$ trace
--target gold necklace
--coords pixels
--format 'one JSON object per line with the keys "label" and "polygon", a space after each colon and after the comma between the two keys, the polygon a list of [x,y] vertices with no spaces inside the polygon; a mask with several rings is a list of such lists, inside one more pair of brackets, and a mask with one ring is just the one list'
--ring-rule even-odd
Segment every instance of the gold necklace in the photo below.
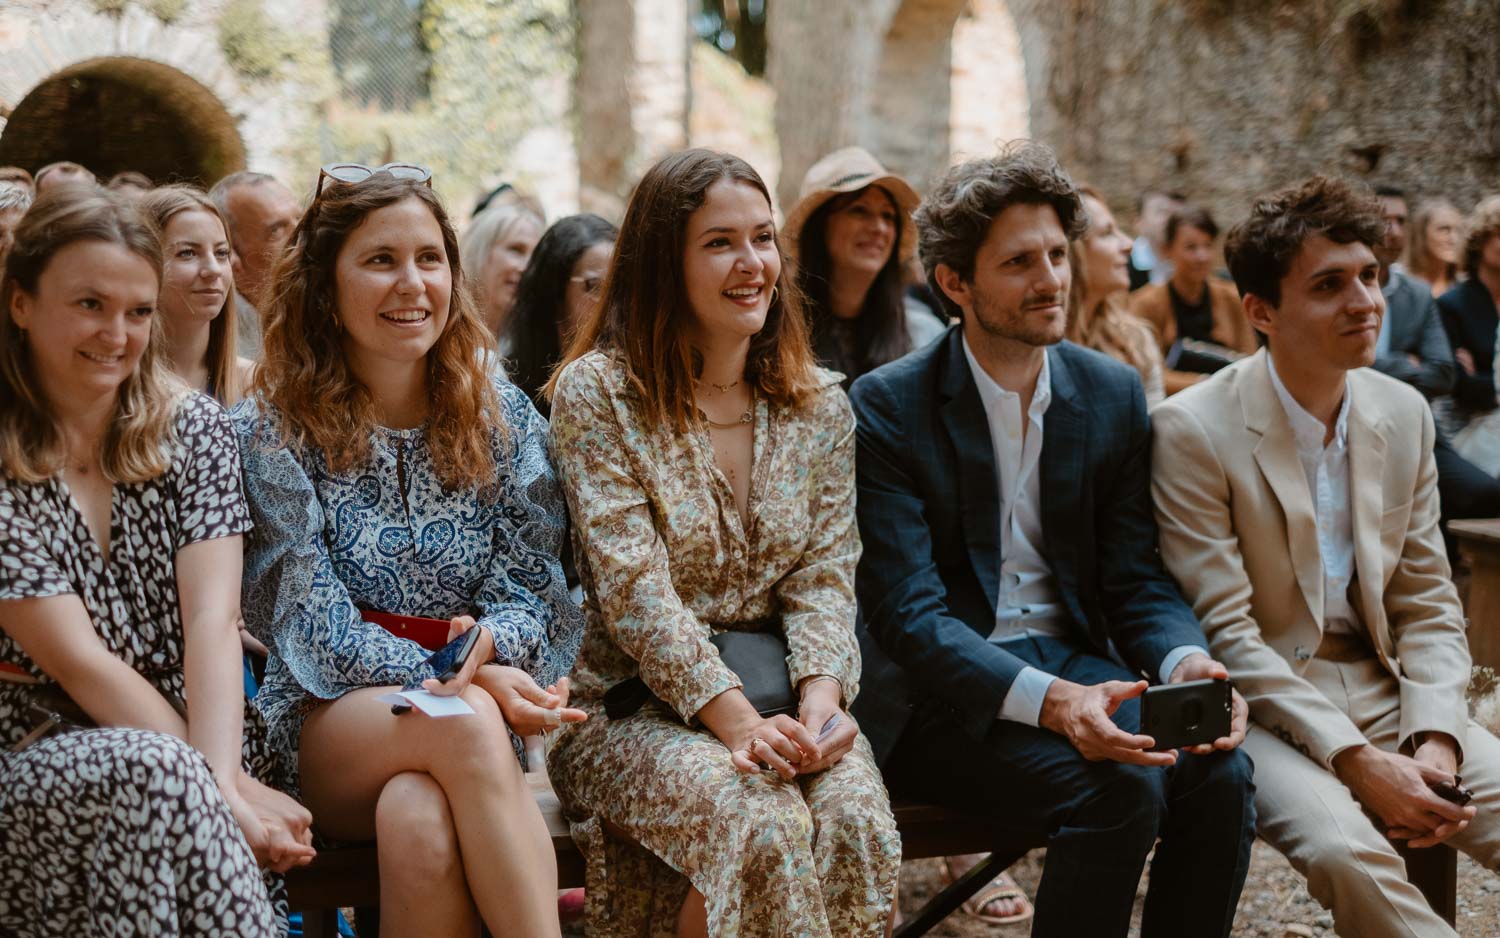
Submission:
{"label": "gold necklace", "polygon": [[699,413],[711,428],[720,429],[730,429],[751,424],[754,418],[753,414],[756,396],[752,387],[746,409],[735,420],[728,422],[714,421],[700,406]]}
{"label": "gold necklace", "polygon": [[722,393],[727,393],[740,385],[739,379],[726,384],[720,384],[712,382],[708,382],[710,386]]}
{"label": "gold necklace", "polygon": [[710,427],[720,429],[729,429],[752,423],[753,419],[753,402],[736,420],[729,422],[719,422],[709,418],[707,414],[700,411],[705,420]]}

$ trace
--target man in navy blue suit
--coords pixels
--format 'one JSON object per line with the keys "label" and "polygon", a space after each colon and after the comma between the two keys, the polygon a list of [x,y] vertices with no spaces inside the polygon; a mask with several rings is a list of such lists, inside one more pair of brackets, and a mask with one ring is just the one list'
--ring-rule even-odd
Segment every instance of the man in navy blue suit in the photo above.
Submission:
{"label": "man in navy blue suit", "polygon": [[1140,696],[1149,684],[1227,677],[1225,667],[1210,658],[1202,630],[1159,560],[1150,489],[1150,428],[1142,386],[1133,368],[1063,341],[1069,283],[1068,246],[1088,225],[1078,191],[1046,146],[1022,143],[950,170],[915,214],[921,257],[935,294],[960,321],[940,342],[861,377],[851,392],[858,423],[858,515],[864,550],[856,585],[869,636],[889,660],[866,664],[862,726],[881,754],[893,792],[991,817],[1000,827],[1047,836],[1048,856],[1036,903],[1033,936],[1124,936],[1145,859],[1158,839],[1142,929],[1146,937],[1229,935],[1254,836],[1252,766],[1238,747],[1245,734],[1246,704],[1235,692],[1231,735],[1190,751],[1151,752],[1154,740],[1139,733]]}

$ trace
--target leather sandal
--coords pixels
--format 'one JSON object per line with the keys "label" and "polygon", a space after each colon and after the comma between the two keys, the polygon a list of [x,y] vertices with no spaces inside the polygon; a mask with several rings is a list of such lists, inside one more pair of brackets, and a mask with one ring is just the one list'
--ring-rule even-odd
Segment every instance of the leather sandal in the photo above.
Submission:
{"label": "leather sandal", "polygon": [[[1011,925],[1029,921],[1035,913],[1030,900],[1008,872],[1003,871],[960,906],[964,912],[990,925]],[[985,911],[991,903],[1004,899],[1016,899],[1021,910],[1006,916],[990,914]],[[949,858],[943,857],[941,865],[942,873],[947,885],[957,880],[949,863]]]}

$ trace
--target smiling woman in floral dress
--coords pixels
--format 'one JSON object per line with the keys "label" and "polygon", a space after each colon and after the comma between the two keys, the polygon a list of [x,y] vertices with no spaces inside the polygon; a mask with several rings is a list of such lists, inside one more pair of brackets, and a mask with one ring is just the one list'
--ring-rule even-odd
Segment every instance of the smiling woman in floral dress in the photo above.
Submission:
{"label": "smiling woman in floral dress", "polygon": [[[837,374],[816,368],[800,308],[783,270],[767,189],[751,167],[731,155],[692,149],[666,158],[646,173],[629,203],[600,306],[575,340],[553,386],[552,444],[574,523],[576,559],[586,594],[587,629],[576,675],[578,704],[592,719],[565,730],[548,758],[552,779],[587,853],[590,934],[609,936],[660,934],[876,936],[884,932],[900,860],[899,840],[870,747],[847,712],[860,672],[852,581],[860,548],[854,512],[854,420]],[[771,632],[786,639],[789,676],[800,702],[797,715],[760,716],[709,639],[724,631]],[[657,698],[627,717],[605,718],[601,701],[605,690],[638,677]],[[815,737],[836,715],[840,722],[821,743]]]}

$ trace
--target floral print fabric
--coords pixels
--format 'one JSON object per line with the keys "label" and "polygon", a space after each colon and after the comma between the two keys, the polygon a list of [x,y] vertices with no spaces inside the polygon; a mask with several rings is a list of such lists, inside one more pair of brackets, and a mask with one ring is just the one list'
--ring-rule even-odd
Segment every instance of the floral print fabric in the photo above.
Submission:
{"label": "floral print fabric", "polygon": [[[270,726],[273,744],[294,765],[304,718],[316,706],[360,687],[402,684],[419,676],[429,651],[360,618],[360,609],[441,619],[470,614],[493,635],[499,663],[526,670],[544,688],[566,674],[577,652],[583,619],[568,593],[558,556],[567,527],[563,501],[546,449],[547,425],[522,391],[496,377],[506,429],[492,431],[498,476],[492,492],[446,491],[438,477],[423,429],[375,431],[368,464],[333,474],[318,451],[300,451],[283,444],[280,414],[253,397],[232,411],[243,455],[246,493],[257,528],[247,544],[243,604],[247,627],[271,649],[265,682],[256,700]],[[520,739],[512,739],[519,758],[526,760]]]}
{"label": "floral print fabric", "polygon": [[[711,934],[881,935],[901,856],[884,786],[864,740],[830,772],[786,783],[771,775],[743,776],[732,768],[728,751],[712,734],[691,725],[698,710],[713,697],[740,684],[709,640],[716,630],[780,630],[787,640],[792,681],[819,674],[837,677],[852,701],[859,671],[853,578],[860,547],[854,512],[854,421],[836,373],[820,372],[822,388],[797,408],[755,403],[753,466],[745,526],[703,429],[680,433],[644,420],[620,365],[599,351],[569,365],[559,380],[551,414],[553,451],[575,525],[575,553],[586,597],[588,624],[575,673],[574,701],[592,714],[589,722],[564,729],[549,758],[550,777],[588,854],[591,935],[670,934],[687,878],[706,896]],[[606,689],[638,674],[661,700],[626,719],[608,720],[599,701]],[[625,830],[634,844],[604,834],[604,824]]]}

